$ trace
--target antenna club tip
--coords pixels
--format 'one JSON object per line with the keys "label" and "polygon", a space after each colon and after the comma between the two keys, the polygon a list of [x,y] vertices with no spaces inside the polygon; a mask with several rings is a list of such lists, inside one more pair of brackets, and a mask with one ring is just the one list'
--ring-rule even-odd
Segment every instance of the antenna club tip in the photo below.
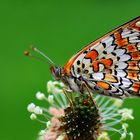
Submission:
{"label": "antenna club tip", "polygon": [[25,56],[29,56],[30,55],[29,51],[25,50],[24,53]]}

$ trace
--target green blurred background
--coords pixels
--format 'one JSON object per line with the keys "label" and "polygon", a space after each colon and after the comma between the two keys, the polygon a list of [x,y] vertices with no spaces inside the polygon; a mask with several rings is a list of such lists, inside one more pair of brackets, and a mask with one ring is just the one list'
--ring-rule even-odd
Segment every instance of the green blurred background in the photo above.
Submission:
{"label": "green blurred background", "polygon": [[[23,55],[23,51],[27,49],[30,44],[33,44],[48,55],[49,57],[53,59],[56,64],[61,65],[65,64],[67,60],[83,46],[94,40],[115,27],[124,23],[133,18],[140,15],[140,1],[138,0],[88,0],[73,0],[69,1],[63,0],[5,0],[0,2],[0,75],[1,73],[0,82],[0,91],[0,140],[35,140],[39,130],[46,127],[29,119],[29,114],[26,110],[26,105],[32,101],[36,103],[35,94],[38,90],[45,92],[46,82],[51,79],[48,65],[33,59],[28,58]],[[132,99],[128,100],[125,100],[125,106],[134,109],[135,120],[130,122],[130,128],[134,133],[134,140],[139,140],[140,138],[139,134],[140,126],[140,99]],[[114,137],[113,140],[117,140],[119,139]]]}

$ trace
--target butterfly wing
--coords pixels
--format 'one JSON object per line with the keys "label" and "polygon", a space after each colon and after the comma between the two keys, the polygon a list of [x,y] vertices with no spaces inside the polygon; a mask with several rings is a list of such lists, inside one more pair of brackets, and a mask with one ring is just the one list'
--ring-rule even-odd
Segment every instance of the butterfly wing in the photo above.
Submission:
{"label": "butterfly wing", "polygon": [[140,93],[140,17],[139,17],[135,19],[134,19],[127,23],[117,28],[98,39],[82,49],[68,61],[64,67],[64,71],[66,75],[70,75],[70,74],[76,77],[81,76],[91,90],[97,90],[102,94],[116,97],[121,98],[133,95],[139,95]]}

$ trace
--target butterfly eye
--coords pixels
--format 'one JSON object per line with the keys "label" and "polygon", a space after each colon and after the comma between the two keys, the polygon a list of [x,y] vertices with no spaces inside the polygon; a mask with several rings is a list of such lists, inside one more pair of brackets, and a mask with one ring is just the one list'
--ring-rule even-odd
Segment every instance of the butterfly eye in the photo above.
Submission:
{"label": "butterfly eye", "polygon": [[60,77],[60,70],[61,69],[57,68],[56,67],[55,72],[56,77]]}
{"label": "butterfly eye", "polygon": [[57,80],[60,80],[61,76],[61,68],[57,67],[52,67],[50,68],[52,76]]}

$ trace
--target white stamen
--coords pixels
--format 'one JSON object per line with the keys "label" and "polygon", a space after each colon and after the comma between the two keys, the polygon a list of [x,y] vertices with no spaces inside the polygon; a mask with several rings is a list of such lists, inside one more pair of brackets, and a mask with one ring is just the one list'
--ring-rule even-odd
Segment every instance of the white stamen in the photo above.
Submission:
{"label": "white stamen", "polygon": [[42,136],[47,132],[45,130],[41,130],[39,133],[40,136]]}
{"label": "white stamen", "polygon": [[46,126],[48,129],[51,125],[51,122],[49,120],[46,124]]}
{"label": "white stamen", "polygon": [[124,140],[126,137],[126,133],[125,132],[121,134],[121,136],[120,140]]}
{"label": "white stamen", "polygon": [[31,121],[32,120],[36,120],[37,118],[37,117],[33,112],[30,116]]}
{"label": "white stamen", "polygon": [[109,99],[100,107],[105,109],[108,104],[113,100]]}
{"label": "white stamen", "polygon": [[43,111],[39,106],[36,106],[34,110],[34,113],[40,115],[44,112]]}
{"label": "white stamen", "polygon": [[27,107],[27,110],[30,112],[34,112],[34,110],[36,106],[34,103],[30,103]]}
{"label": "white stamen", "polygon": [[65,87],[64,83],[60,82],[59,84],[61,87]]}
{"label": "white stamen", "polygon": [[47,89],[48,93],[52,93],[52,91],[54,87],[54,85],[52,81],[48,81],[47,84]]}
{"label": "white stamen", "polygon": [[44,136],[38,136],[40,137],[36,140],[44,140]]}
{"label": "white stamen", "polygon": [[128,124],[127,123],[123,123],[122,126],[122,130],[123,128],[124,132],[127,132]]}
{"label": "white stamen", "polygon": [[133,133],[131,132],[129,133],[130,137],[130,140],[133,140],[134,138]]}
{"label": "white stamen", "polygon": [[41,93],[40,91],[36,93],[36,97],[38,100],[42,100],[46,98],[45,97],[44,93]]}
{"label": "white stamen", "polygon": [[120,120],[116,120],[118,121],[114,121],[110,123],[106,124],[105,123],[105,127],[110,127],[120,123],[122,121]]}
{"label": "white stamen", "polygon": [[50,81],[47,83],[47,87],[48,93],[54,93],[59,94],[57,93],[62,93],[62,89],[61,89],[57,86],[62,86],[62,84],[61,84],[57,81],[52,82],[54,81]]}
{"label": "white stamen", "polygon": [[55,103],[54,102],[54,96],[53,95],[49,95],[48,98],[48,102],[51,104]]}
{"label": "white stamen", "polygon": [[133,115],[132,117],[133,111],[132,109],[127,109],[125,108],[120,110],[119,109],[118,113],[121,114],[122,118],[120,118],[124,121],[129,120],[130,118],[130,120],[134,119]]}
{"label": "white stamen", "polygon": [[53,94],[56,102],[57,103],[59,107],[63,108],[64,106],[62,102],[62,100],[61,102],[59,95],[60,97],[62,93],[58,94]]}

